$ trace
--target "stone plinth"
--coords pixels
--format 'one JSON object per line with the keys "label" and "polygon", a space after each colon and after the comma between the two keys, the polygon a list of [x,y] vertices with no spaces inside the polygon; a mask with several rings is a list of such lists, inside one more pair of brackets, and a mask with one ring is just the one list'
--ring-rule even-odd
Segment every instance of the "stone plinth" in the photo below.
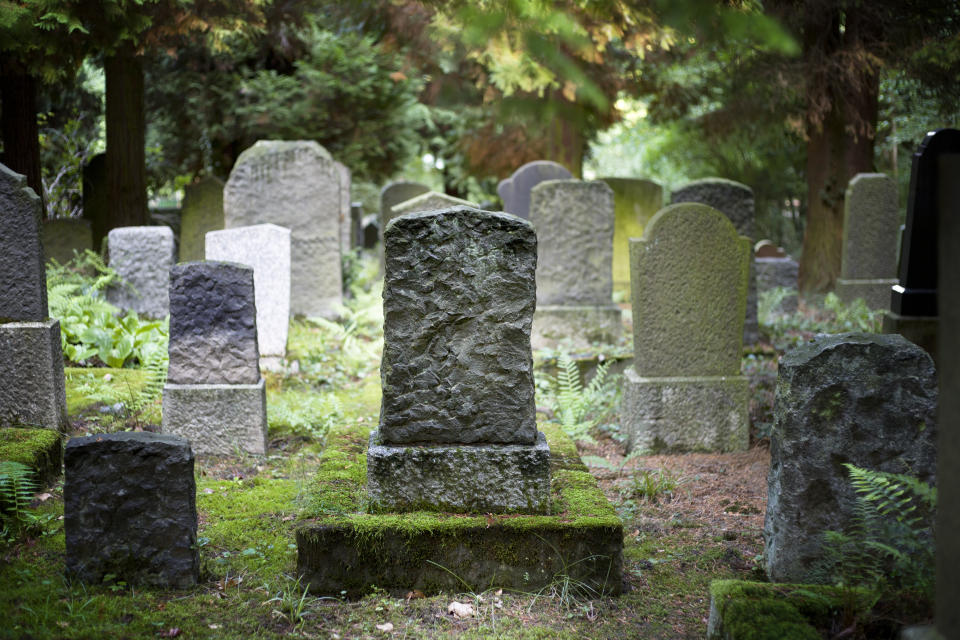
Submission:
{"label": "stone plinth", "polygon": [[199,181],[186,186],[184,190],[184,198],[181,215],[179,254],[179,262],[185,262],[205,259],[205,239],[208,232],[224,229],[225,224],[223,200],[224,182],[215,176],[207,176]]}
{"label": "stone plinth", "polygon": [[141,315],[153,318],[164,318],[169,312],[169,272],[174,263],[174,238],[172,230],[165,226],[116,227],[110,231],[107,238],[110,265],[127,284],[112,286],[107,290],[107,300],[122,309],[132,309]]}
{"label": "stone plinth", "polygon": [[663,206],[664,195],[662,186],[656,182],[644,179],[628,178],[598,178],[610,186],[614,193],[615,215],[612,268],[613,289],[619,300],[629,301],[630,291],[629,238],[641,236],[645,225]]}
{"label": "stone plinth", "polygon": [[42,322],[15,322],[0,324],[0,383],[0,427],[19,426],[31,426],[48,428],[65,432],[68,427],[60,330],[59,321],[53,319]]}
{"label": "stone plinth", "polygon": [[537,185],[544,181],[551,180],[568,180],[574,177],[568,169],[556,162],[540,160],[527,163],[518,168],[511,176],[498,184],[497,191],[502,201],[504,211],[525,219],[529,218],[531,201],[531,190]]}
{"label": "stone plinth", "polygon": [[267,445],[267,432],[265,386],[262,378],[255,384],[165,384],[162,403],[163,419],[162,431],[189,439],[196,453],[202,455],[234,455],[240,451],[258,455],[265,454]]}

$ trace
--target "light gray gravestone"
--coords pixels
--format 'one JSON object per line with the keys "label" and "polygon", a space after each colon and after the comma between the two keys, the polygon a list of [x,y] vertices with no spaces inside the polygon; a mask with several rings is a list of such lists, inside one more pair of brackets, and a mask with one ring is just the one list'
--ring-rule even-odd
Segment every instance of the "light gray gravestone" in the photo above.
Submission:
{"label": "light gray gravestone", "polygon": [[41,242],[44,252],[44,259],[46,263],[52,259],[61,264],[65,264],[75,257],[75,252],[83,255],[85,251],[93,249],[92,231],[88,221],[79,218],[46,220],[41,224]]}
{"label": "light gray gravestone", "polygon": [[290,314],[290,246],[291,230],[272,224],[264,224],[219,231],[208,232],[206,239],[206,259],[243,264],[253,268],[256,300],[257,338],[259,347],[261,368],[277,370],[285,356]]}
{"label": "light gray gravestone", "polygon": [[686,203],[663,208],[648,224],[641,239],[631,239],[631,275],[634,342],[634,365],[625,371],[621,414],[630,449],[655,452],[688,451],[744,451],[748,445],[748,381],[740,373],[742,334],[750,250],[750,239],[739,235],[730,221],[720,212],[706,205]]}
{"label": "light gray gravestone", "polygon": [[504,211],[525,219],[529,218],[531,201],[531,190],[541,182],[549,180],[570,180],[574,177],[570,171],[558,163],[551,161],[540,160],[527,163],[518,168],[509,178],[500,181],[497,188],[498,193],[503,203]]}
{"label": "light gray gravestone", "polygon": [[224,182],[215,176],[207,176],[198,181],[186,186],[181,215],[179,254],[179,262],[203,260],[205,255],[205,239],[207,232],[224,229],[225,224],[223,202]]}
{"label": "light gray gravestone", "polygon": [[612,260],[614,229],[614,193],[606,183],[571,180],[551,180],[540,183],[531,190],[530,220],[537,232],[538,247],[537,292],[537,307],[533,322],[532,343],[533,348],[555,348],[562,343],[573,349],[587,349],[593,343],[612,343],[622,334],[621,310],[612,302]]}
{"label": "light gray gravestone", "polygon": [[67,426],[64,374],[59,321],[48,318],[46,283],[40,234],[41,200],[27,185],[25,177],[0,164],[0,380],[0,427],[33,426],[65,431]]}
{"label": "light gray gravestone", "polygon": [[163,396],[163,432],[187,438],[197,454],[232,455],[237,449],[254,454],[265,454],[267,433],[264,379],[260,376],[253,269],[236,263],[206,261],[180,264],[172,269],[170,275],[170,294],[171,306],[168,377]]}
{"label": "light gray gravestone", "polygon": [[110,265],[127,284],[112,286],[107,291],[107,300],[122,309],[132,309],[141,315],[153,318],[164,318],[169,312],[169,298],[168,287],[170,270],[174,263],[174,235],[172,230],[165,226],[116,227],[110,231],[107,238]]}
{"label": "light gray gravestone", "polygon": [[341,253],[345,253],[351,250],[353,247],[351,235],[351,183],[352,175],[350,169],[342,163],[334,161],[336,169],[340,188],[340,201],[339,218],[341,249]]}
{"label": "light gray gravestone", "polygon": [[535,302],[536,237],[531,224],[514,216],[459,207],[450,209],[408,214],[392,220],[385,233],[384,354],[381,369],[383,394],[379,429],[372,434],[367,459],[368,494],[374,511],[438,510],[442,511],[544,513],[549,511],[549,446],[536,428],[530,331]]}
{"label": "light gray gravestone", "polygon": [[232,170],[224,191],[225,227],[229,229],[269,222],[291,230],[291,312],[295,315],[333,317],[342,301],[342,285],[339,218],[341,205],[340,180],[334,162],[327,151],[314,141],[272,141],[261,140],[241,154]]}

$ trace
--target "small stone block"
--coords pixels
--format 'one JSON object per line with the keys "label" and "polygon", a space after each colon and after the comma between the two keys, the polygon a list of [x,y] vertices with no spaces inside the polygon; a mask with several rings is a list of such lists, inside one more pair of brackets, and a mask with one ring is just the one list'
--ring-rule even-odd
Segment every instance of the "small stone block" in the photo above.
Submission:
{"label": "small stone block", "polygon": [[0,324],[0,390],[0,428],[12,426],[41,427],[65,432],[68,426],[60,330],[59,322],[53,318],[44,322],[17,322]]}
{"label": "small stone block", "polygon": [[196,454],[209,455],[233,455],[238,450],[259,455],[266,453],[267,437],[266,406],[264,381],[262,377],[256,385],[218,385],[200,384],[196,385],[168,384],[164,387],[162,404],[163,420],[162,431],[189,439]]}
{"label": "small stone block", "polygon": [[171,436],[146,432],[123,432],[70,439],[65,454],[64,517],[67,573],[91,584],[100,584],[109,573],[118,581],[149,586],[186,588],[196,584],[199,576],[199,555],[196,547],[197,533],[196,495],[193,453],[185,440]]}
{"label": "small stone block", "polygon": [[371,512],[444,511],[462,513],[503,513],[548,514],[550,505],[550,450],[543,433],[538,432],[536,445],[463,445],[391,446],[378,443],[378,432],[371,433],[367,459],[367,487]]}
{"label": "small stone block", "polygon": [[550,305],[538,306],[534,313],[531,335],[531,345],[533,349],[556,348],[562,343],[566,347],[576,350],[590,349],[592,343],[610,344],[616,342],[623,334],[622,310],[613,304],[606,306],[572,306]]}

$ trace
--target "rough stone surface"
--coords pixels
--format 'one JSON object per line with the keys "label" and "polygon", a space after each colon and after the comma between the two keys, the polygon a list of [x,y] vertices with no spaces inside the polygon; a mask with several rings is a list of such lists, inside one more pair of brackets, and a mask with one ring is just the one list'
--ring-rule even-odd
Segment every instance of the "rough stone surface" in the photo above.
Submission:
{"label": "rough stone surface", "polygon": [[381,368],[383,393],[380,432],[385,444],[442,443],[534,444],[536,434],[530,331],[535,302],[536,236],[530,223],[510,215],[459,207],[440,211],[408,214],[391,222],[385,233],[386,271],[384,289],[384,352]]}
{"label": "rough stone surface", "polygon": [[168,381],[177,384],[254,384],[260,379],[253,269],[242,264],[209,261],[180,264],[172,269],[170,275],[170,308]]}
{"label": "rough stone surface", "polygon": [[614,193],[615,218],[613,244],[612,274],[614,291],[628,301],[630,293],[629,237],[641,237],[645,225],[663,206],[664,193],[661,185],[651,180],[631,178],[599,178],[610,186]]}
{"label": "rough stone surface", "polygon": [[107,226],[108,189],[106,183],[106,157],[103,152],[92,157],[88,163],[83,167],[82,178],[82,194],[83,218],[90,223],[94,250],[100,251],[109,230]]}
{"label": "rough stone surface", "polygon": [[41,201],[31,188],[27,186],[26,177],[14,172],[0,163],[0,322],[20,321],[29,322],[42,322],[48,317],[45,273],[40,235]]}
{"label": "rough stone surface", "polygon": [[796,312],[798,308],[798,280],[799,266],[797,262],[789,257],[756,257],[755,262],[758,294],[762,294],[767,291],[779,287],[794,291],[783,298],[775,312],[788,314]]}
{"label": "rough stone surface", "polygon": [[98,586],[109,573],[132,585],[184,588],[197,584],[199,574],[199,555],[197,549],[197,517],[195,500],[194,457],[188,443],[180,438],[146,432],[123,432],[70,439],[65,447],[64,517],[67,574]]}
{"label": "rough stone surface", "polygon": [[339,224],[340,231],[341,253],[349,252],[352,248],[351,235],[351,187],[352,175],[350,169],[344,164],[335,161],[334,163],[339,181],[340,195]]}
{"label": "rough stone surface", "polygon": [[541,182],[549,180],[571,180],[574,176],[564,166],[552,161],[534,161],[523,165],[519,168],[508,178],[498,184],[497,191],[503,203],[504,211],[525,219],[529,218],[531,199],[531,190]]}
{"label": "rough stone surface", "polygon": [[390,512],[403,512],[423,510],[462,513],[503,513],[548,514],[550,510],[550,450],[541,432],[535,445],[466,445],[392,446],[379,443],[376,431],[371,436],[367,457],[367,489],[371,511]]}
{"label": "rough stone surface", "polygon": [[262,364],[285,357],[290,315],[290,246],[291,230],[271,224],[264,224],[219,231],[208,232],[206,240],[206,259],[238,263],[251,267],[253,271],[256,311],[257,341]]}
{"label": "rough stone surface", "polygon": [[380,194],[380,229],[384,230],[391,219],[397,215],[393,213],[393,207],[420,195],[430,192],[430,188],[426,185],[418,182],[402,181],[397,182],[393,182],[383,187]]}
{"label": "rough stone surface", "polygon": [[465,206],[473,208],[479,208],[477,204],[439,192],[431,191],[416,196],[408,200],[399,203],[391,208],[391,212],[390,219],[409,213],[438,210],[458,206]]}
{"label": "rough stone surface", "polygon": [[616,342],[623,333],[622,311],[617,305],[609,304],[588,306],[546,305],[537,307],[534,314],[531,336],[532,349],[556,348],[561,346],[566,349],[575,350],[589,350],[592,344],[610,344]]}
{"label": "rough stone surface", "polygon": [[291,230],[291,312],[296,315],[315,316],[333,316],[342,300],[342,287],[340,241],[340,179],[330,154],[315,141],[269,141],[261,140],[241,154],[233,168],[224,191],[225,226],[229,229],[263,223],[273,223]]}
{"label": "rough stone surface", "polygon": [[614,224],[614,202],[612,189],[602,181],[588,182],[573,180],[550,180],[538,183],[530,192],[530,220],[537,232],[538,251],[536,281],[537,305],[610,305],[612,301],[612,281],[611,272]]}
{"label": "rough stone surface", "polygon": [[184,385],[168,383],[164,388],[162,404],[163,421],[162,432],[178,435],[189,440],[195,452],[202,455],[234,455],[239,451],[260,455],[265,454],[267,442],[266,402],[264,381],[262,377],[256,384],[215,385],[211,384]]}
{"label": "rough stone surface", "polygon": [[53,258],[62,265],[74,258],[75,252],[82,254],[87,250],[93,250],[92,232],[89,221],[73,218],[65,219],[45,220],[41,226],[41,242],[44,252],[44,261],[48,262]]}
{"label": "rough stone surface", "polygon": [[771,464],[768,479],[768,500],[764,530],[766,571],[773,582],[810,582],[821,556],[824,530],[844,531],[851,520],[855,496],[843,465],[847,463],[874,470],[914,475],[929,483],[936,477],[936,434],[937,380],[933,362],[923,350],[898,335],[840,334],[821,336],[785,354],[780,361],[771,440]]}
{"label": "rough stone surface", "polygon": [[131,309],[142,315],[154,318],[162,318],[169,313],[169,272],[174,263],[174,236],[172,230],[165,226],[116,227],[110,231],[107,239],[110,264],[129,286],[112,286],[107,292],[108,301],[122,309]]}
{"label": "rough stone surface", "polygon": [[0,428],[14,426],[33,426],[65,431],[68,427],[65,393],[65,386],[59,321],[53,319],[42,322],[16,322],[0,324],[0,394]]}
{"label": "rough stone surface", "polygon": [[648,223],[642,239],[631,240],[633,305],[634,359],[637,372],[641,377],[687,376],[730,376],[739,374],[747,272],[750,245],[749,240],[739,235],[728,219],[721,213],[705,205],[688,203],[664,208]]}
{"label": "rough stone surface", "polygon": [[186,186],[181,213],[179,256],[179,262],[203,260],[205,256],[205,239],[207,232],[223,229],[225,224],[223,201],[224,182],[215,176],[207,176],[199,181]]}

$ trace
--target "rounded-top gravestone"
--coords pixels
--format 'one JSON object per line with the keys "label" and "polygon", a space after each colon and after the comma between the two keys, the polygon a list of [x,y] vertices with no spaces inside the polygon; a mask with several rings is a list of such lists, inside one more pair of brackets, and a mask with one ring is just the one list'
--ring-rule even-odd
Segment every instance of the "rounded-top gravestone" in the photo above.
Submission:
{"label": "rounded-top gravestone", "polygon": [[519,168],[508,178],[499,183],[497,189],[498,194],[502,201],[504,211],[525,219],[529,218],[531,198],[531,190],[540,183],[549,180],[568,180],[574,177],[570,171],[557,162],[541,160],[527,163]]}

